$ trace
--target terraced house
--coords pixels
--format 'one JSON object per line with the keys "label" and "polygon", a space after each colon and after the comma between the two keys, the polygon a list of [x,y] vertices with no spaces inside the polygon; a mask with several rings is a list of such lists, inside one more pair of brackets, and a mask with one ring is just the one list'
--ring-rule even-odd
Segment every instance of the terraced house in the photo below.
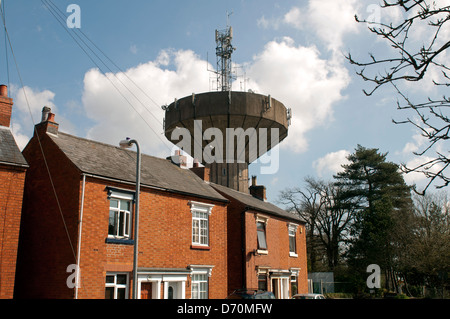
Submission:
{"label": "terraced house", "polygon": [[16,266],[16,261],[19,236],[19,232],[25,176],[28,165],[21,153],[18,147],[11,131],[10,124],[13,103],[12,99],[8,97],[7,87],[1,84],[0,89],[0,299],[12,298],[14,290]]}
{"label": "terraced house", "polygon": [[[15,297],[20,298],[129,298],[133,283],[134,215],[136,152],[66,134],[60,131],[54,115],[48,109],[44,109],[41,123],[37,124],[35,134],[23,151],[24,157],[29,160],[30,166],[26,179]],[[172,298],[225,298],[227,294],[227,229],[226,210],[227,200],[190,170],[181,168],[168,160],[142,154],[137,277],[138,293],[137,297],[153,299]],[[80,271],[75,273],[77,264]]]}
{"label": "terraced house", "polygon": [[228,229],[228,288],[242,288],[272,291],[277,299],[290,299],[295,293],[308,293],[307,276],[305,222],[296,215],[289,213],[266,201],[265,186],[257,184],[255,175],[253,176],[249,195],[221,185],[212,184],[213,188],[229,200],[227,221]]}
{"label": "terraced house", "polygon": [[264,195],[265,188],[254,183],[250,188],[250,195],[209,182],[209,168],[197,166],[188,169],[182,160],[164,159],[142,154],[141,160],[141,184],[139,200],[139,243],[137,247],[137,279],[134,283],[135,212],[136,152],[63,133],[50,110],[44,106],[41,122],[35,126],[35,133],[22,153],[29,164],[25,184],[14,298],[115,298],[131,298],[133,289],[137,287],[137,298],[156,299],[195,299],[200,298],[223,299],[239,288],[259,289],[273,291],[277,298],[288,298],[297,292],[307,292],[306,248],[303,220],[267,202]]}

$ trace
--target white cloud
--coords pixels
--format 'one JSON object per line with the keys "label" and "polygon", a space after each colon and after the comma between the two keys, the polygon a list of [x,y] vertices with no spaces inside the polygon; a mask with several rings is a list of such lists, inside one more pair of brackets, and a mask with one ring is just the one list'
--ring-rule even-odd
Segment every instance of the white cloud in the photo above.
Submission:
{"label": "white cloud", "polygon": [[55,93],[49,90],[41,90],[25,86],[22,88],[15,85],[11,85],[10,90],[10,95],[13,99],[13,108],[11,122],[11,130],[20,149],[23,149],[34,134],[34,125],[40,123],[42,118],[42,110],[44,106],[50,107],[55,116],[56,122],[60,124],[64,131],[71,134],[76,134],[76,127],[71,121],[58,111],[60,109],[54,104]]}
{"label": "white cloud", "polygon": [[349,163],[347,158],[350,152],[346,150],[340,150],[338,151],[329,153],[313,162],[313,167],[320,178],[327,176],[331,176],[343,170],[342,165]]}
{"label": "white cloud", "polygon": [[49,90],[40,91],[26,86],[22,88],[11,84],[10,91],[10,95],[13,99],[13,108],[11,122],[11,130],[20,149],[23,149],[33,135],[34,125],[41,121],[42,108],[45,106],[51,107],[53,112],[57,109],[53,101],[55,96],[55,93]]}
{"label": "white cloud", "polygon": [[[126,137],[140,137],[147,153],[162,156],[167,156],[172,145],[163,134],[162,122],[164,115],[161,105],[172,103],[174,99],[197,93],[209,91],[209,81],[211,74],[207,71],[206,62],[190,51],[163,50],[155,60],[137,66],[122,73],[103,75],[98,69],[92,69],[85,74],[82,102],[88,117],[97,123],[87,132],[87,137],[113,144]],[[321,59],[316,48],[297,46],[291,38],[285,38],[280,41],[269,42],[265,47],[246,67],[247,76],[251,79],[246,87],[262,94],[269,94],[293,110],[293,115],[289,135],[282,145],[298,152],[307,150],[307,141],[304,135],[307,131],[332,119],[332,105],[342,99],[341,90],[346,87],[349,81],[347,70],[338,63]],[[127,78],[132,79],[146,94],[137,89]],[[133,92],[131,93],[119,82],[118,77]]]}
{"label": "white cloud", "polygon": [[171,103],[175,98],[179,98],[195,92],[207,91],[209,86],[209,75],[206,67],[206,63],[191,51],[183,51],[163,50],[155,61],[148,62],[129,69],[122,73],[104,75],[97,69],[91,69],[85,75],[82,102],[88,117],[97,123],[86,133],[88,138],[116,145],[122,138],[129,137],[138,139],[145,153],[164,157],[169,155],[172,145],[165,137],[163,133],[163,123],[164,112],[161,108],[162,105]]}
{"label": "white cloud", "polygon": [[330,0],[314,1],[310,0],[307,7],[302,8],[294,7],[284,16],[284,22],[300,30],[307,29],[316,34],[319,39],[325,43],[330,50],[337,50],[343,46],[343,37],[348,34],[358,32],[358,26],[355,21],[354,16],[361,6],[358,0]]}
{"label": "white cloud", "polygon": [[23,130],[20,124],[12,122],[11,125],[11,131],[18,146],[20,150],[23,150],[29,141],[30,137],[21,132],[23,132]]}
{"label": "white cloud", "polygon": [[292,109],[292,118],[288,136],[280,147],[289,147],[298,153],[307,150],[308,144],[305,133],[333,118],[333,105],[344,98],[341,92],[350,82],[347,69],[337,60],[325,60],[320,58],[320,53],[315,46],[310,47],[296,46],[292,38],[284,38],[280,41],[272,41],[267,44],[262,52],[255,56],[252,62],[247,66],[246,73],[250,80],[246,87],[262,94],[269,94],[281,102],[288,108]]}
{"label": "white cloud", "polygon": [[293,26],[298,29],[302,29],[304,25],[303,21],[306,15],[302,15],[302,14],[301,10],[297,7],[293,7],[289,12],[285,14],[284,18],[284,22]]}
{"label": "white cloud", "polygon": [[54,101],[55,93],[49,90],[40,91],[36,89],[31,88],[27,86],[20,88],[16,86],[11,86],[10,93],[14,100],[15,109],[24,114],[28,114],[31,121],[30,112],[35,123],[40,122],[41,116],[41,111],[44,106],[47,106],[55,109]]}
{"label": "white cloud", "polygon": [[[406,174],[405,172],[403,175],[406,185],[415,185],[419,191],[426,186],[429,181],[430,181],[423,172],[417,171],[413,171]],[[419,157],[417,156],[407,161],[405,165],[408,169],[413,169],[422,165],[434,159],[430,157],[423,155]],[[436,173],[443,167],[441,164],[436,164],[431,167],[430,165],[424,166],[429,172]],[[437,185],[442,181],[436,180]]]}
{"label": "white cloud", "polygon": [[[408,185],[416,184],[419,190],[423,187],[425,187],[429,180],[424,173],[420,171],[424,169],[429,172],[434,173],[438,173],[443,167],[442,163],[437,163],[433,165],[423,165],[433,160],[433,154],[439,153],[444,155],[449,153],[446,149],[445,144],[441,143],[438,143],[431,148],[425,153],[419,156],[414,154],[414,152],[419,154],[425,150],[429,145],[430,141],[425,137],[419,133],[412,136],[412,141],[406,143],[403,149],[397,154],[406,159],[402,162],[405,163],[406,168],[410,169],[419,168],[419,173],[414,171],[404,174],[404,180]],[[441,181],[437,179],[436,183],[440,183]],[[420,169],[419,166],[423,166]]]}

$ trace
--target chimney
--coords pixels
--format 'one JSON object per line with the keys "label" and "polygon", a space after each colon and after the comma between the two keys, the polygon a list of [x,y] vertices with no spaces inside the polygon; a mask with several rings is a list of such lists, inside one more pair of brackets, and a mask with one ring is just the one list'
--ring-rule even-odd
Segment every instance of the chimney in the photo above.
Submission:
{"label": "chimney", "polygon": [[206,182],[209,182],[210,180],[210,168],[208,167],[200,166],[199,163],[194,161],[194,164],[192,168],[189,169],[193,172],[203,180]]}
{"label": "chimney", "polygon": [[174,155],[168,157],[165,159],[171,160],[172,163],[180,167],[181,168],[186,169],[188,168],[187,157],[183,155],[181,155],[181,151],[180,150],[176,150]]}
{"label": "chimney", "polygon": [[252,176],[252,184],[249,188],[249,191],[252,196],[260,200],[265,201],[267,200],[266,195],[266,187],[262,185],[257,185],[257,183],[256,176]]}
{"label": "chimney", "polygon": [[36,125],[36,128],[40,134],[42,132],[51,133],[55,135],[58,135],[59,124],[55,122],[55,114],[51,112],[51,108],[46,106],[44,106],[42,110],[42,113],[41,122]]}
{"label": "chimney", "polygon": [[13,101],[12,99],[8,97],[8,93],[7,86],[5,85],[0,85],[0,126],[2,126],[9,127],[11,118]]}

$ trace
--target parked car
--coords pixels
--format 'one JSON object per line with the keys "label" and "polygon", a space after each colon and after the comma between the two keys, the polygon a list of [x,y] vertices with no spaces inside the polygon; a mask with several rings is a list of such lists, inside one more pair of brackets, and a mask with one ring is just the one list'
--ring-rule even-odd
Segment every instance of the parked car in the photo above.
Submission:
{"label": "parked car", "polygon": [[310,293],[306,294],[297,294],[292,297],[292,299],[327,299],[321,294]]}
{"label": "parked car", "polygon": [[275,295],[270,291],[266,291],[254,289],[237,289],[231,294],[226,298],[229,299],[275,299]]}

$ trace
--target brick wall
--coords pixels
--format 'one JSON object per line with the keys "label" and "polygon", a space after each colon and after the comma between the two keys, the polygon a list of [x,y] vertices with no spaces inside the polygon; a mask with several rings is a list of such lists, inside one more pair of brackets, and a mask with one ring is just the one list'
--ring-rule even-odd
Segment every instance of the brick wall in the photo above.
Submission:
{"label": "brick wall", "polygon": [[34,136],[22,153],[30,165],[26,175],[17,265],[15,298],[73,298],[73,289],[67,288],[66,281],[68,276],[67,269],[68,265],[76,263],[80,174],[77,170],[46,134],[42,134],[40,138],[54,187],[53,189],[43,158],[39,144]]}
{"label": "brick wall", "polygon": [[[228,223],[228,294],[239,288],[258,288],[257,273],[258,266],[268,267],[274,269],[279,269],[288,270],[292,268],[300,268],[297,280],[298,293],[307,293],[307,270],[306,241],[304,224],[299,223],[296,234],[297,257],[289,257],[289,246],[288,225],[290,221],[254,211],[246,211],[246,205],[222,193],[225,196],[229,199],[227,223]],[[268,217],[268,221],[266,231],[268,250],[268,255],[263,255],[255,254],[257,247],[256,216],[258,214]],[[268,290],[272,290],[270,283],[268,279]],[[241,250],[244,246],[244,252]]]}
{"label": "brick wall", "polygon": [[[209,279],[209,298],[225,298],[227,277],[226,266],[226,208],[224,204],[143,188],[140,195],[139,244],[138,266],[144,268],[181,268],[185,269],[190,265],[214,265],[212,275]],[[105,277],[107,272],[129,272],[132,276],[133,254],[133,245],[105,243],[107,236],[109,209],[109,201],[107,197],[107,186],[134,189],[133,187],[99,180],[92,178],[88,178],[86,183],[83,219],[81,266],[81,286],[79,290],[79,298],[104,298],[105,290]],[[215,204],[210,217],[210,249],[196,249],[191,247],[191,238],[192,216],[189,204],[189,200]],[[186,298],[191,298],[190,283],[189,275],[186,287]]]}
{"label": "brick wall", "polygon": [[[23,152],[30,165],[26,178],[25,199],[20,239],[16,289],[15,296],[19,298],[74,298],[75,290],[67,287],[67,279],[73,273],[67,272],[67,266],[77,263],[78,247],[79,214],[81,207],[82,175],[56,146],[46,134],[41,134],[41,141],[56,191],[58,202],[53,191],[40,148],[35,136]],[[226,256],[226,204],[142,188],[140,198],[140,216],[139,267],[154,268],[185,268],[189,265],[214,265],[209,282],[209,298],[225,298],[227,285]],[[107,272],[128,272],[131,278],[133,255],[133,245],[106,243],[109,214],[109,202],[106,186],[130,189],[134,191],[134,186],[109,182],[99,179],[86,177],[80,262],[81,276],[78,298],[90,298],[103,299],[105,295],[105,278]],[[192,213],[188,204],[189,200],[215,204],[210,217],[210,248],[206,250],[191,248]],[[191,298],[189,275],[186,287],[186,298]]]}
{"label": "brick wall", "polygon": [[[307,293],[307,269],[305,229],[303,224],[299,224],[296,233],[296,245],[297,257],[289,256],[289,244],[288,225],[290,221],[278,218],[265,214],[256,212],[248,211],[245,215],[246,243],[246,281],[247,287],[252,288],[258,287],[257,267],[269,267],[272,269],[288,270],[292,268],[300,268],[297,280],[298,293]],[[256,219],[257,215],[269,218],[266,224],[267,255],[255,253],[257,249],[257,242]],[[271,284],[269,279],[268,284],[268,289],[272,290]]]}
{"label": "brick wall", "polygon": [[10,122],[12,110],[13,101],[10,97],[0,95],[0,125],[7,127],[11,126],[10,125]]}
{"label": "brick wall", "polygon": [[25,176],[25,169],[17,169],[11,166],[0,165],[0,299],[9,299],[13,298],[15,278],[17,253],[19,234],[20,221],[22,206],[23,191]]}

